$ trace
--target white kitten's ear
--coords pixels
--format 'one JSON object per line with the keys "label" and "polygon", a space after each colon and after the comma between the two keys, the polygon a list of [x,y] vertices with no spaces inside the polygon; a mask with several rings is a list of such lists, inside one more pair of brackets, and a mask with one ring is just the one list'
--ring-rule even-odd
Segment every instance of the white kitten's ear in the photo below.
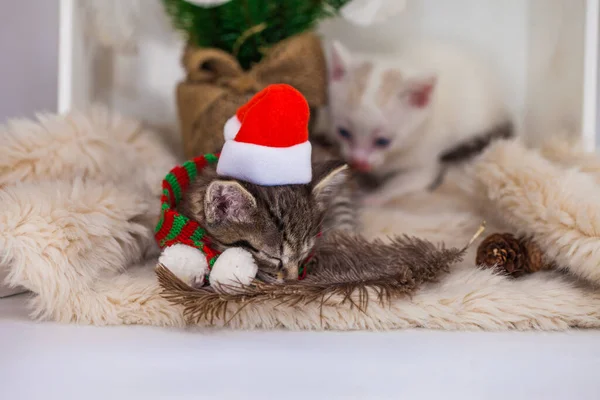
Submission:
{"label": "white kitten's ear", "polygon": [[218,180],[212,182],[207,189],[204,201],[204,210],[206,219],[208,223],[234,222],[238,223],[249,222],[252,214],[257,205],[255,197],[243,187],[240,183],[233,181],[228,181]]}
{"label": "white kitten's ear", "polygon": [[437,75],[429,74],[421,76],[407,79],[403,84],[402,97],[406,98],[410,105],[417,108],[425,108],[430,104],[431,98],[437,82]]}
{"label": "white kitten's ear", "polygon": [[351,57],[350,52],[338,41],[333,41],[331,45],[331,50],[330,81],[338,81],[344,79],[347,73]]}
{"label": "white kitten's ear", "polygon": [[320,209],[325,210],[346,182],[348,178],[348,167],[346,164],[339,161],[329,161],[315,166],[314,170],[315,174],[312,184],[312,193]]}

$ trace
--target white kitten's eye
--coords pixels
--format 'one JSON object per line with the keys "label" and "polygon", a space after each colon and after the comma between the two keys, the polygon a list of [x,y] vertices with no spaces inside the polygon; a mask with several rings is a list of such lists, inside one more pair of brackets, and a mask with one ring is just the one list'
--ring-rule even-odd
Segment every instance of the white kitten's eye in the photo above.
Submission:
{"label": "white kitten's eye", "polygon": [[347,140],[351,140],[352,139],[352,135],[350,131],[344,128],[338,128],[338,135],[343,138]]}
{"label": "white kitten's eye", "polygon": [[380,138],[375,139],[373,143],[376,147],[384,148],[389,146],[391,142],[391,140],[387,138],[380,137]]}

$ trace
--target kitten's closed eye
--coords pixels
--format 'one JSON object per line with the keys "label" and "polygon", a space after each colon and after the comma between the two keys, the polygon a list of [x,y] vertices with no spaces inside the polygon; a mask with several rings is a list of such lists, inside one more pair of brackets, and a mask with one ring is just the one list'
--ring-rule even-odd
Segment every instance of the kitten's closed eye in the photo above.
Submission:
{"label": "kitten's closed eye", "polygon": [[387,138],[380,137],[380,138],[375,139],[374,142],[373,142],[376,147],[384,148],[389,146],[391,142],[391,140]]}
{"label": "kitten's closed eye", "polygon": [[249,241],[245,240],[240,240],[230,243],[224,243],[222,244],[228,247],[240,247],[245,249],[260,256],[273,260],[278,260],[278,262],[281,262],[279,256],[275,256],[268,253],[264,251],[257,249],[258,245],[254,246]]}
{"label": "kitten's closed eye", "polygon": [[344,128],[338,128],[338,135],[343,138],[347,140],[351,140],[352,139],[352,135],[350,131]]}
{"label": "kitten's closed eye", "polygon": [[259,250],[247,241],[245,240],[240,240],[233,243],[225,244],[229,247],[241,247],[254,252],[259,252]]}

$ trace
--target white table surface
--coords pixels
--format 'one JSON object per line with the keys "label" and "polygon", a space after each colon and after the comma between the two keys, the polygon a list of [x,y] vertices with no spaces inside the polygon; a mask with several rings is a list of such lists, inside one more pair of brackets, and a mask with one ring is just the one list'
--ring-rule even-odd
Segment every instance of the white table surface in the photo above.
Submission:
{"label": "white table surface", "polygon": [[37,323],[28,320],[24,305],[25,295],[0,300],[0,399],[187,399],[213,398],[224,399],[329,399],[346,398],[369,399],[546,399],[600,399],[600,331],[577,331],[566,333],[479,333],[414,330],[382,333],[362,332],[253,332],[178,330],[138,326],[98,327]]}

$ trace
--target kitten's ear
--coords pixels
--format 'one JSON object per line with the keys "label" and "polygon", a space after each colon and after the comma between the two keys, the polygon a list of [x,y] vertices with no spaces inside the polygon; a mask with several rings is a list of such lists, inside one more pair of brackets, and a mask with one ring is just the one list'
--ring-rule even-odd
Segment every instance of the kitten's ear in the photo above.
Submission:
{"label": "kitten's ear", "polygon": [[407,79],[403,84],[402,97],[405,97],[411,106],[418,108],[426,108],[430,103],[432,94],[435,88],[437,81],[437,76],[431,74],[421,76]]}
{"label": "kitten's ear", "polygon": [[330,81],[339,81],[345,78],[347,73],[351,57],[350,52],[338,41],[333,41],[331,45],[331,54],[330,77]]}
{"label": "kitten's ear", "polygon": [[348,165],[340,161],[330,161],[315,166],[315,175],[312,182],[312,193],[320,209],[325,210],[333,199],[339,192],[343,185],[347,182],[348,176]]}
{"label": "kitten's ear", "polygon": [[232,222],[249,222],[253,211],[257,205],[256,200],[253,195],[249,192],[238,182],[217,180],[212,182],[207,189],[204,201],[204,210],[206,219],[208,223],[219,223],[227,221]]}

